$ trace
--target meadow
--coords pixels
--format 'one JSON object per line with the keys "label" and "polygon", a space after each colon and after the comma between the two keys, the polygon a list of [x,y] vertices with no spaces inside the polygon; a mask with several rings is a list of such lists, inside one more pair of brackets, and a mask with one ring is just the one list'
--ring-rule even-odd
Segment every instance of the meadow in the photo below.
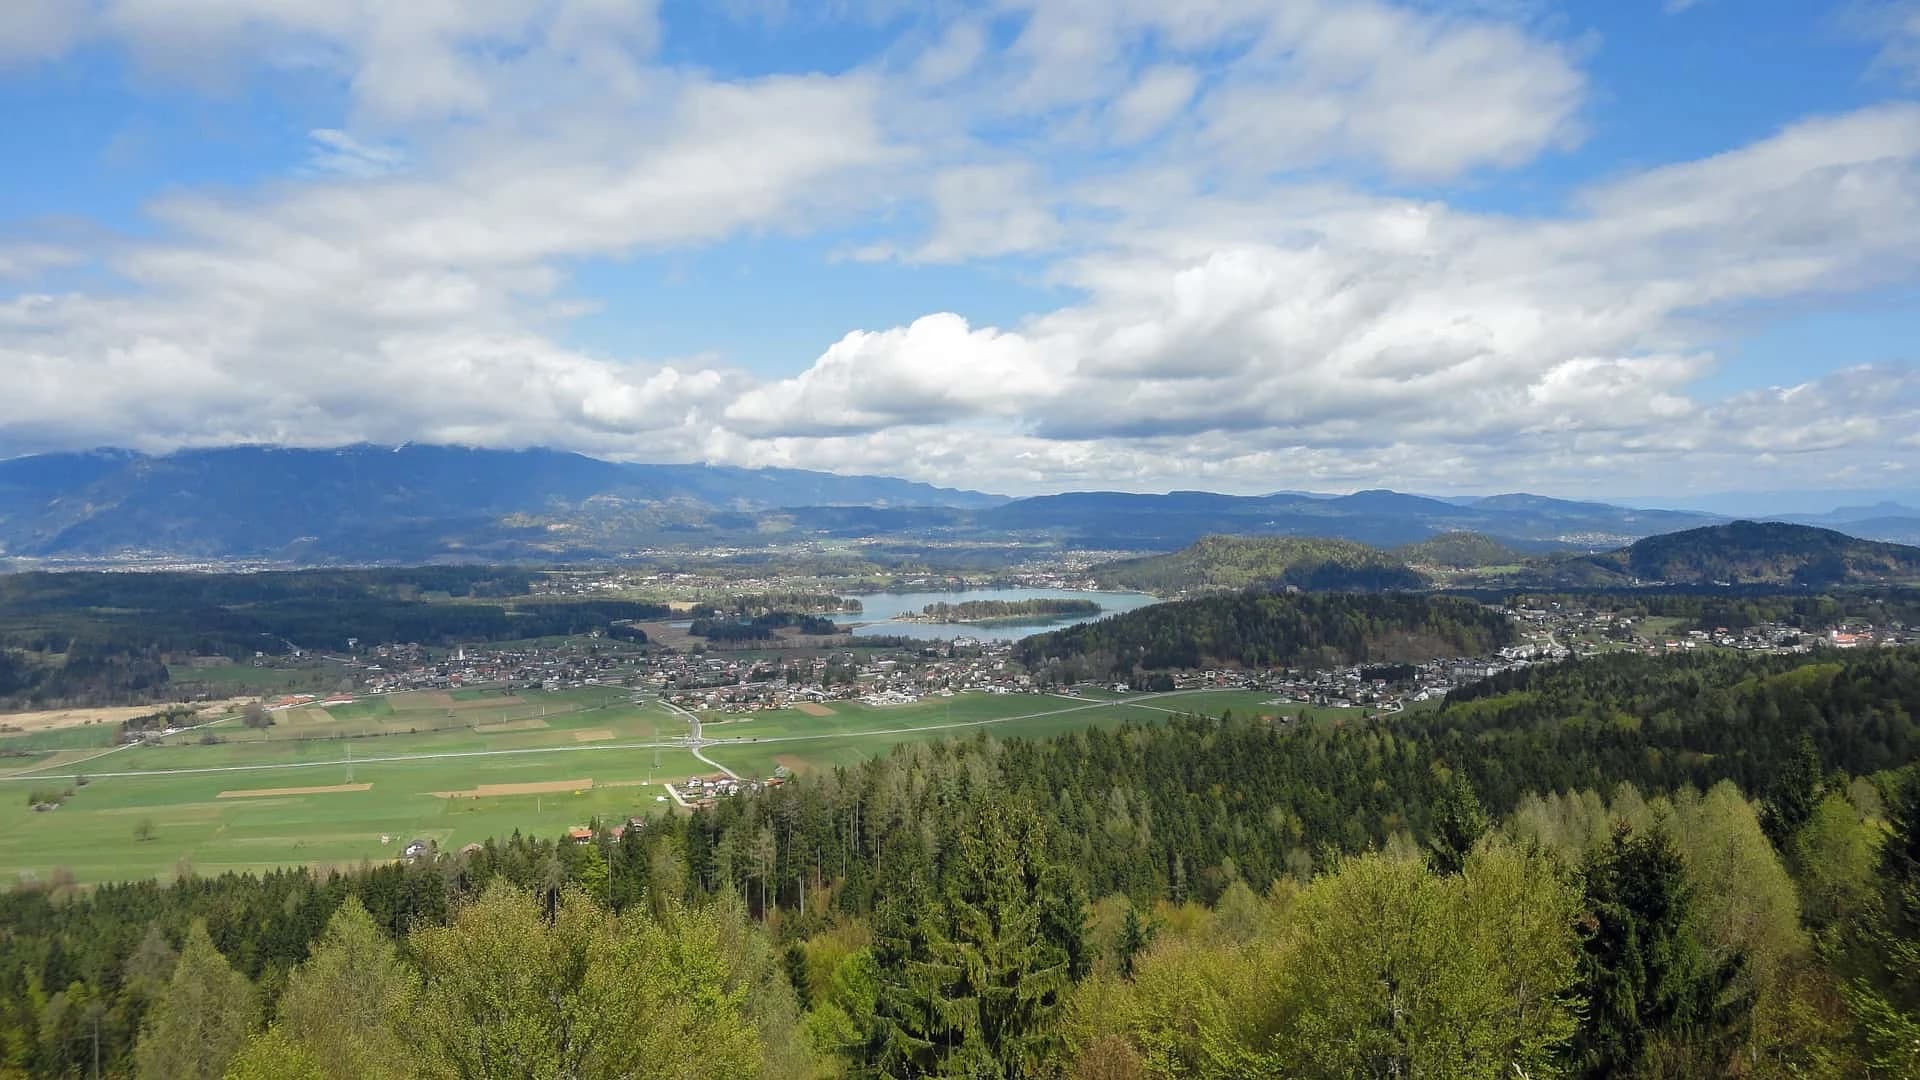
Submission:
{"label": "meadow", "polygon": [[715,742],[704,750],[709,758],[744,775],[763,775],[782,765],[801,775],[856,763],[901,743],[972,737],[982,733],[998,738],[1042,738],[1093,727],[1114,727],[1127,722],[1154,722],[1176,714],[1279,716],[1305,715],[1316,723],[1363,716],[1365,710],[1324,708],[1276,702],[1271,693],[1256,691],[1198,691],[1153,695],[1090,690],[1077,696],[962,693],[951,698],[930,697],[911,704],[883,706],[837,701],[826,704],[832,715],[821,716],[793,709],[740,714],[703,713],[703,737]]}
{"label": "meadow", "polygon": [[[549,693],[482,691],[428,692],[362,698],[353,703],[280,710],[267,730],[248,730],[235,717],[147,744],[114,747],[107,724],[7,737],[0,746],[25,754],[0,759],[0,881],[47,880],[57,875],[83,882],[263,869],[290,864],[337,866],[393,859],[410,840],[427,839],[447,850],[518,831],[551,835],[595,819],[610,823],[671,809],[663,784],[715,772],[680,743],[688,732],[685,719],[662,704],[621,689],[590,687]],[[765,777],[782,765],[802,774],[854,763],[902,743],[974,736],[1041,737],[1092,727],[1156,721],[1176,712],[1297,715],[1304,706],[1276,705],[1268,693],[1233,691],[1146,695],[1092,691],[1079,696],[962,694],[891,707],[849,702],[744,714],[702,714],[708,758],[746,777]],[[27,795],[51,790],[72,792],[56,810],[33,811]],[[1361,710],[1312,710],[1315,720],[1361,715]]]}
{"label": "meadow", "polygon": [[[46,752],[23,766],[20,758],[1,758],[0,880],[47,879],[58,872],[83,882],[263,868],[291,864],[334,866],[393,859],[411,839],[429,839],[445,850],[519,830],[553,835],[572,825],[660,812],[665,782],[714,771],[678,747],[634,746],[685,735],[686,723],[654,702],[634,703],[627,692],[591,688],[513,698],[492,692],[390,695],[328,710],[315,706],[276,713],[273,728],[251,731],[234,719],[147,745],[112,748],[110,728],[97,726],[10,737]],[[71,790],[58,810],[34,811],[26,804],[29,791]],[[487,794],[484,785],[521,785],[552,790]],[[450,710],[463,724],[447,727]],[[209,733],[225,741],[202,744]]]}

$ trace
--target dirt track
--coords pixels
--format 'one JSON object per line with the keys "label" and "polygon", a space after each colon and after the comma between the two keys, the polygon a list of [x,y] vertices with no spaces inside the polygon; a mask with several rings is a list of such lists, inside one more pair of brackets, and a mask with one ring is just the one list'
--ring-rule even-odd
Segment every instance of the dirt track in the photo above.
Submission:
{"label": "dirt track", "polygon": [[220,792],[216,797],[224,799],[319,794],[343,792],[358,792],[372,789],[371,783],[337,785],[230,790]]}

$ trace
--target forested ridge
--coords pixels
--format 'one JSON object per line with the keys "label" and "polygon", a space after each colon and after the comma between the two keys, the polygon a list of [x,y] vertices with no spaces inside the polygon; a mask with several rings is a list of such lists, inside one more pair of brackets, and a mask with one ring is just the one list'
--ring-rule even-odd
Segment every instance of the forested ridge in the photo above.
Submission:
{"label": "forested ridge", "polygon": [[55,881],[0,897],[0,1068],[34,1076],[85,1075],[98,1025],[104,1073],[153,1076],[912,1075],[1029,1076],[1903,1076],[1920,1064],[1920,795],[1911,764],[1920,704],[1920,649],[1826,657],[1620,658],[1534,669],[1458,694],[1436,713],[1325,726],[1294,720],[1177,718],[1165,724],[1001,743],[985,738],[920,746],[582,845],[513,835],[461,856],[326,875],[298,871],[72,889]]}
{"label": "forested ridge", "polygon": [[1113,561],[1093,567],[1090,572],[1104,587],[1136,589],[1164,594],[1215,589],[1291,586],[1315,591],[1413,589],[1425,586],[1428,580],[1388,553],[1356,541],[1292,536],[1207,536],[1175,553]]}
{"label": "forested ridge", "polygon": [[436,645],[585,633],[619,620],[663,618],[671,614],[665,605],[606,599],[560,599],[529,595],[536,573],[498,568],[426,567],[401,570],[322,570],[216,575],[181,573],[38,573],[0,575],[0,708],[143,703],[155,700],[168,681],[166,660],[195,656],[252,657],[257,651],[280,656],[294,649],[344,651],[350,638],[367,645],[402,641]]}
{"label": "forested ridge", "polygon": [[1016,657],[1030,669],[1051,667],[1069,677],[1096,677],[1156,669],[1213,667],[1324,667],[1373,662],[1418,662],[1441,656],[1483,655],[1515,640],[1515,632],[1506,617],[1471,601],[1411,594],[1283,594],[1250,592],[1163,603],[1025,639],[1016,646]]}
{"label": "forested ridge", "polygon": [[1766,583],[1820,586],[1848,583],[1896,583],[1920,580],[1920,547],[1859,539],[1834,530],[1777,522],[1740,521],[1648,537],[1619,550],[1583,560],[1593,565],[1626,573],[1638,579],[1674,583],[1726,582],[1731,583]]}

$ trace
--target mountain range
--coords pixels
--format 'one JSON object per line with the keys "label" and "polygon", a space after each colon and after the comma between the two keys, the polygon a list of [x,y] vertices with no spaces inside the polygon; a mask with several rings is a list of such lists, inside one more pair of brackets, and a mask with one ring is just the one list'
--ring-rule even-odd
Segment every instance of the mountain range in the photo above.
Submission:
{"label": "mountain range", "polygon": [[[642,548],[689,548],[873,537],[918,543],[1017,541],[1078,548],[1172,551],[1216,533],[1342,539],[1383,547],[1412,546],[1445,534],[1480,533],[1503,553],[1605,552],[1644,537],[1727,522],[1724,517],[1688,511],[1632,508],[1519,493],[1445,500],[1381,489],[1334,496],[1292,490],[1251,497],[1186,491],[1163,494],[1077,492],[1020,499],[883,477],[693,464],[631,464],[544,449],[509,451],[428,445],[359,446],[330,449],[231,447],[154,456],[116,449],[0,460],[0,556],[19,560],[116,558],[131,554],[198,559],[246,559],[297,564],[512,560],[565,561],[613,557]],[[1899,503],[1838,509],[1802,524],[1841,524],[1853,535],[1885,540],[1920,540],[1920,512]]]}

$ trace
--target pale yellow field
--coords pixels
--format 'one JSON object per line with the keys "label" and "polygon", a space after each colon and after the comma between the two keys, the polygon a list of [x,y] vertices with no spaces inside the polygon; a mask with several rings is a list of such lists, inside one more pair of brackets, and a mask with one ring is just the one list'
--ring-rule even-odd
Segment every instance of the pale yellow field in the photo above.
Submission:
{"label": "pale yellow field", "polygon": [[[136,706],[64,709],[28,712],[0,713],[0,731],[32,733],[95,724],[118,724],[127,720],[177,707],[163,704]],[[232,698],[193,705],[197,717],[209,717],[238,709],[253,698]]]}
{"label": "pale yellow field", "polygon": [[475,798],[535,794],[547,794],[590,789],[594,786],[591,778],[530,783],[508,783],[484,784],[468,790],[433,792],[435,796],[443,798]]}
{"label": "pale yellow field", "polygon": [[222,799],[304,795],[344,792],[360,792],[372,789],[372,783],[256,789],[226,790],[219,792],[216,797]]}

